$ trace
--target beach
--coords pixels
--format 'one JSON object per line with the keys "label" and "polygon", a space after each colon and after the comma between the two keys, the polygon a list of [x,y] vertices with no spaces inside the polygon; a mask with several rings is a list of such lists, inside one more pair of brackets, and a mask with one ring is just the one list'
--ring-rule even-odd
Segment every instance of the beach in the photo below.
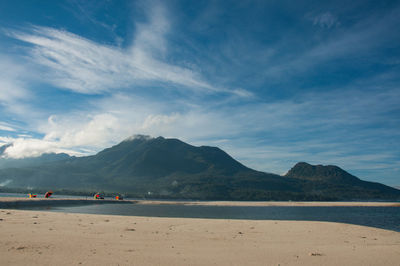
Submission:
{"label": "beach", "polygon": [[376,228],[329,222],[290,221],[167,218],[63,213],[26,210],[0,209],[0,265],[214,265],[400,265],[400,233]]}

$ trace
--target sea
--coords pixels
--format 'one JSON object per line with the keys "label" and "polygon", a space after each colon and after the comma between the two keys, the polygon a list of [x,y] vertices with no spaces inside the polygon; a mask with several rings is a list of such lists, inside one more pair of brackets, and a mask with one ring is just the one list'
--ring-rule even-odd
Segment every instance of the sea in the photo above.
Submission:
{"label": "sea", "polygon": [[[400,207],[387,207],[331,206],[235,206],[217,206],[183,205],[178,200],[176,204],[160,204],[156,205],[142,204],[95,204],[80,206],[32,207],[28,209],[56,212],[115,215],[151,217],[168,217],[191,218],[224,219],[274,220],[301,221],[312,221],[335,222],[367,226],[400,232]],[[5,196],[18,196],[18,194],[12,194],[0,193],[0,197]],[[77,198],[81,199],[86,197],[68,196],[71,198]],[[58,196],[64,198],[67,196]]]}

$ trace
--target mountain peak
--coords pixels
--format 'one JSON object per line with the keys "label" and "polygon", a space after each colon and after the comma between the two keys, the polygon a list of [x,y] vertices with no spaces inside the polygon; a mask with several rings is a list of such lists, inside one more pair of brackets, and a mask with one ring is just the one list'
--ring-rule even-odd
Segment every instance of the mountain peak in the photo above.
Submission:
{"label": "mountain peak", "polygon": [[339,167],[334,165],[312,165],[305,162],[299,162],[292,168],[289,171],[285,176],[288,177],[300,179],[316,181],[316,180],[321,181],[338,181],[348,183],[353,183],[359,181],[359,179],[345,171]]}

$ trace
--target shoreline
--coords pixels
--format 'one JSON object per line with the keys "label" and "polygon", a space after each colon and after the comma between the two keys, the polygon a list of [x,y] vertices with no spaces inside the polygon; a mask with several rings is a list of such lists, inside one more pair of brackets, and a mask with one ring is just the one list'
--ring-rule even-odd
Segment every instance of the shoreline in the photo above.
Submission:
{"label": "shoreline", "polygon": [[33,198],[11,197],[0,197],[0,209],[3,208],[7,209],[42,206],[68,206],[98,204],[128,204],[151,205],[177,205],[200,206],[232,206],[253,207],[271,206],[316,207],[396,207],[400,207],[400,202],[322,202],[312,201],[308,202],[286,201],[184,201],[162,200],[123,200],[119,201],[111,199],[97,200],[89,198],[87,199],[59,198]]}
{"label": "shoreline", "polygon": [[400,259],[400,233],[387,230],[355,225],[325,222],[254,220],[226,220],[187,218],[168,218],[62,213],[45,212],[41,211],[2,209],[0,213],[0,264],[9,265],[48,265],[52,264],[61,265],[208,265],[212,264],[221,265],[346,265],[397,265]]}
{"label": "shoreline", "polygon": [[78,206],[96,204],[130,204],[135,203],[132,201],[122,201],[112,200],[104,199],[106,200],[84,199],[58,198],[32,198],[6,197],[2,197],[0,200],[0,209],[14,209],[34,207],[59,206]]}
{"label": "shoreline", "polygon": [[365,207],[400,207],[400,202],[327,202],[311,201],[307,202],[295,201],[183,201],[143,200],[137,200],[135,203],[145,205],[185,205],[208,206],[241,206],[245,207],[260,206],[295,206],[299,207],[303,206],[310,207],[337,207],[341,206],[358,207],[356,206]]}

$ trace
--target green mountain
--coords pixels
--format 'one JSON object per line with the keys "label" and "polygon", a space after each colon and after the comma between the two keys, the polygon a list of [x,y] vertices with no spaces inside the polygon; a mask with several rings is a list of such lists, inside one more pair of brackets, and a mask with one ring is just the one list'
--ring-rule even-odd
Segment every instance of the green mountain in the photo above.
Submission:
{"label": "green mountain", "polygon": [[[339,168],[335,170],[318,170],[316,174],[311,165],[311,170],[303,163],[296,165],[285,177],[274,174],[256,171],[241,164],[219,148],[206,146],[196,147],[183,142],[177,139],[153,138],[142,136],[137,136],[126,140],[93,156],[81,157],[71,157],[61,160],[43,162],[27,167],[19,167],[0,169],[0,183],[7,188],[62,189],[73,191],[93,192],[99,190],[107,192],[117,192],[139,197],[194,199],[247,200],[321,200],[356,198],[368,199],[373,198],[400,198],[400,191],[383,185],[359,180]],[[360,181],[343,182],[354,178]]]}
{"label": "green mountain", "polygon": [[285,176],[291,178],[304,181],[304,190],[316,194],[329,195],[337,198],[354,199],[352,198],[361,199],[366,199],[395,198],[399,198],[400,190],[378,183],[365,181],[361,180],[338,167],[333,165],[324,166],[322,165],[311,165],[305,162],[301,162],[296,164],[293,168],[291,168]]}

